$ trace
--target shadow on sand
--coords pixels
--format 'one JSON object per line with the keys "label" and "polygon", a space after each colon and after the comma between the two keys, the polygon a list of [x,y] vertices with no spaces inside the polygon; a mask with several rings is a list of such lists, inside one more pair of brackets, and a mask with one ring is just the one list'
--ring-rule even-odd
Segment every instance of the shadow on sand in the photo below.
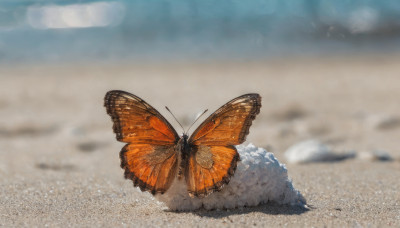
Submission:
{"label": "shadow on sand", "polygon": [[168,210],[169,213],[191,213],[197,215],[201,217],[220,218],[229,217],[227,216],[235,215],[246,214],[258,212],[273,215],[299,215],[308,212],[310,208],[303,206],[298,206],[282,205],[270,202],[270,203],[257,206],[253,207],[247,207],[231,209],[227,210],[228,209],[218,210],[211,210],[201,209],[194,211],[182,211],[180,212]]}

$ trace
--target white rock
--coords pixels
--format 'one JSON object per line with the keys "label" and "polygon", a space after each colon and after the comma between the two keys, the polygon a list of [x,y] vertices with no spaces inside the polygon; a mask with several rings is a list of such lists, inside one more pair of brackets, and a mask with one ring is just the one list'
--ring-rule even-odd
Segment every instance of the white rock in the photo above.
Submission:
{"label": "white rock", "polygon": [[175,180],[169,190],[164,195],[156,195],[157,199],[165,203],[167,207],[173,210],[195,210],[203,207],[208,210],[225,208],[226,209],[247,206],[254,206],[271,201],[281,204],[301,205],[305,205],[306,201],[299,191],[294,188],[291,181],[288,178],[286,167],[277,160],[272,153],[268,153],[264,148],[258,148],[251,144],[247,146],[239,145],[237,147],[241,160],[238,164],[237,169],[229,184],[224,187],[222,191],[213,193],[206,197],[201,199],[197,198],[191,198],[187,192],[186,182]]}
{"label": "white rock", "polygon": [[293,163],[302,163],[317,162],[336,161],[354,157],[356,152],[352,151],[348,151],[344,153],[335,153],[331,148],[324,144],[316,140],[307,140],[309,141],[304,141],[294,145],[287,149],[285,156],[288,162]]}

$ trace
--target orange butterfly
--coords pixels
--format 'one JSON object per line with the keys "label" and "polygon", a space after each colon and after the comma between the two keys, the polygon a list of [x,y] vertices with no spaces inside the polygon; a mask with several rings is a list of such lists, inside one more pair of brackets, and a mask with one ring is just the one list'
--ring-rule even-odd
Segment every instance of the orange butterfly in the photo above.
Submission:
{"label": "orange butterfly", "polygon": [[139,97],[127,92],[114,90],[106,93],[104,105],[113,122],[113,130],[118,141],[127,143],[120,152],[121,166],[125,171],[125,178],[133,180],[134,186],[139,186],[142,191],[148,191],[153,194],[166,192],[171,185],[176,176],[180,179],[184,177],[186,181],[188,192],[191,197],[203,197],[215,191],[219,191],[223,188],[224,184],[228,184],[236,169],[237,163],[240,159],[237,151],[234,145],[238,145],[244,142],[252,122],[260,111],[261,103],[261,97],[257,94],[245,94],[230,101],[221,107],[205,120],[193,133],[190,138],[185,133],[180,138],[168,121],[155,109]]}

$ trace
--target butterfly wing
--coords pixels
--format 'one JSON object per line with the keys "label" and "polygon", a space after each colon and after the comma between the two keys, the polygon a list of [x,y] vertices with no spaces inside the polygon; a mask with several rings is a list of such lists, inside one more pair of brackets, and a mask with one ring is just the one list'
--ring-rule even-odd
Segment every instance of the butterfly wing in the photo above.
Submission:
{"label": "butterfly wing", "polygon": [[259,94],[245,94],[230,101],[221,107],[206,119],[194,132],[189,139],[189,143],[196,145],[212,145],[214,146],[219,145],[223,146],[228,145],[238,145],[244,142],[249,132],[249,129],[253,121],[260,110],[261,106],[261,98]]}
{"label": "butterfly wing", "polygon": [[177,133],[169,123],[159,112],[137,96],[123,91],[110,91],[106,93],[104,105],[113,122],[113,130],[118,141],[127,143],[120,152],[121,166],[125,171],[125,178],[133,180],[134,186],[139,186],[142,191],[149,191],[154,194],[157,193],[164,193],[170,186],[176,174],[177,166],[177,156],[175,150],[175,145],[179,138]]}
{"label": "butterfly wing", "polygon": [[143,191],[148,191],[153,194],[160,193],[162,194],[166,192],[171,185],[176,175],[178,164],[177,155],[173,147],[169,146],[154,145],[146,144],[126,144],[120,152],[121,166],[125,171],[124,175],[126,179],[131,179],[136,187],[137,186]]}
{"label": "butterfly wing", "polygon": [[104,105],[113,122],[113,130],[118,141],[130,143],[146,143],[156,145],[175,144],[179,137],[175,130],[165,118],[155,109],[140,98],[127,92],[114,90],[106,93]]}
{"label": "butterfly wing", "polygon": [[227,184],[234,173],[239,159],[239,155],[234,145],[238,145],[244,142],[252,122],[260,111],[261,105],[261,97],[257,94],[246,94],[231,100],[220,108],[204,121],[194,132],[188,141],[190,152],[185,170],[185,176],[188,187],[188,191],[191,196],[205,196],[212,192],[221,190],[224,184]]}

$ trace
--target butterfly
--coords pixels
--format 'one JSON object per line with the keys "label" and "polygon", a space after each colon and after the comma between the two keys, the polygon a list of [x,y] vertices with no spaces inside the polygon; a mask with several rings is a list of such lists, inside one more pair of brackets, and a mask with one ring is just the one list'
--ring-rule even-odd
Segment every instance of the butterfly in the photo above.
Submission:
{"label": "butterfly", "polygon": [[153,194],[162,194],[167,191],[176,177],[180,180],[184,178],[186,182],[188,194],[192,197],[204,197],[215,191],[220,191],[224,185],[228,184],[237,167],[237,163],[240,159],[238,152],[234,146],[244,142],[252,122],[260,111],[261,105],[261,98],[259,94],[252,93],[240,96],[228,102],[213,113],[194,131],[190,137],[185,133],[180,137],[169,122],[154,108],[140,98],[127,92],[116,90],[105,93],[104,105],[113,122],[113,129],[117,140],[126,143],[120,152],[121,167],[124,171],[124,177],[133,181],[135,187],[139,187],[143,191],[147,191]]}

